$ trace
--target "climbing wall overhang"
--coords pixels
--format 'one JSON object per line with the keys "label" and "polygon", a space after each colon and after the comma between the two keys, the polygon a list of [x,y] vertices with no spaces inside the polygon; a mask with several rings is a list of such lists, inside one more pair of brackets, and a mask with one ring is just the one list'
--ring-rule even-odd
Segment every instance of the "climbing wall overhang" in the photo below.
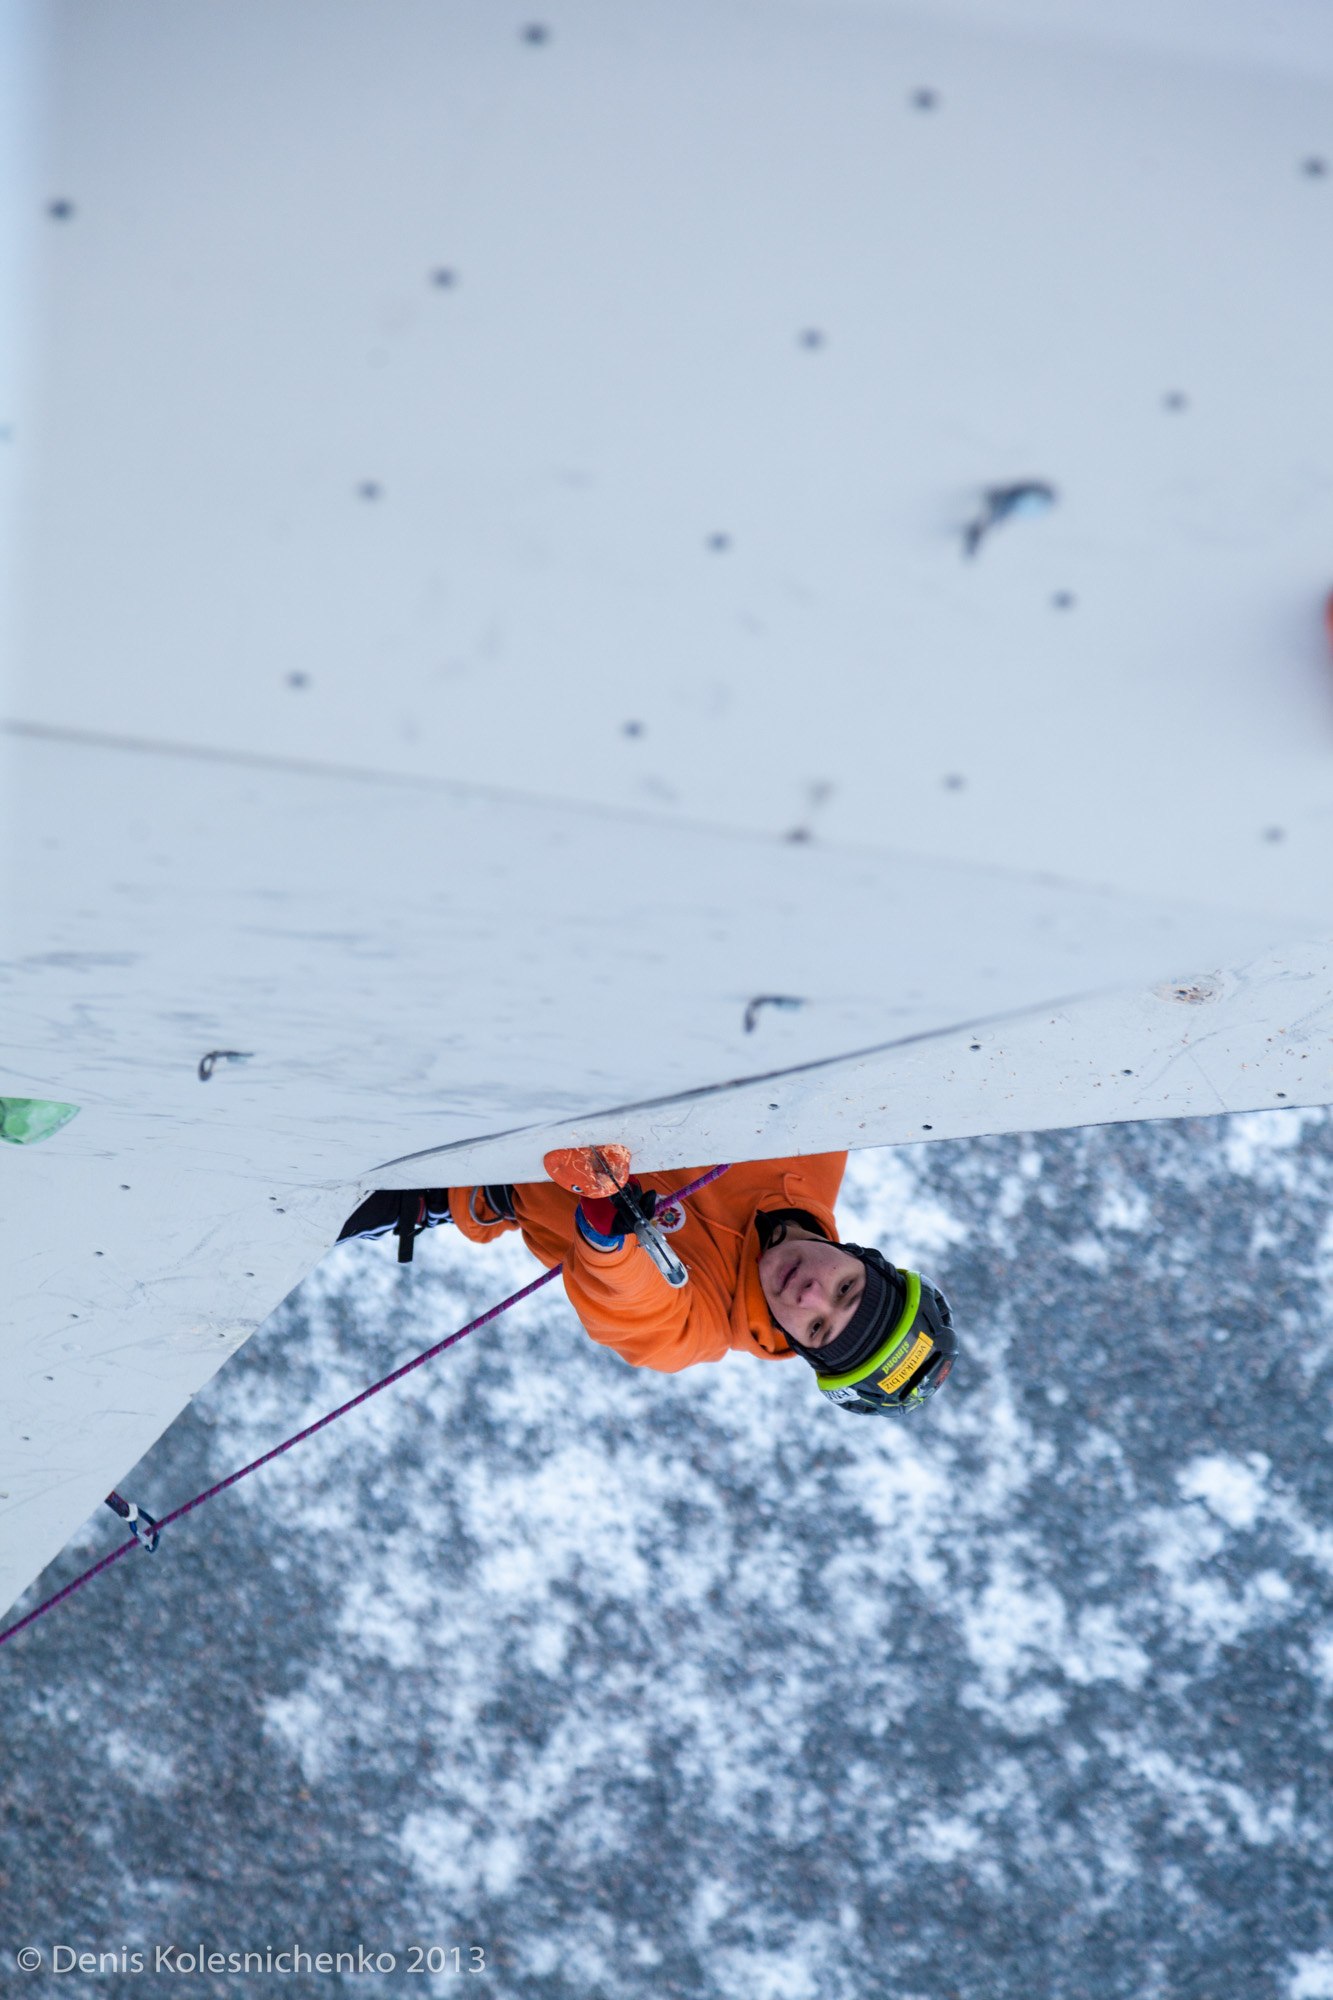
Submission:
{"label": "climbing wall overhang", "polygon": [[1063,5],[563,4],[524,23],[480,1],[45,5],[7,9],[4,301],[10,325],[0,456],[7,561],[5,981],[0,1096],[77,1103],[79,1115],[38,1145],[0,1145],[8,1321],[0,1347],[0,1601],[9,1599],[319,1254],[364,1186],[530,1176],[563,1138],[625,1138],[648,1166],[1333,1098],[1333,678],[1322,609],[1333,579],[1333,22],[1321,10]]}

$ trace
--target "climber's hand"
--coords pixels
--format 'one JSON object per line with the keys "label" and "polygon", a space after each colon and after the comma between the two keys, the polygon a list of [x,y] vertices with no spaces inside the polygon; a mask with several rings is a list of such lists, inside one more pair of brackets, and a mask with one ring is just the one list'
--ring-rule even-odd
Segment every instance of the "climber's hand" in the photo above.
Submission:
{"label": "climber's hand", "polygon": [[595,1249],[608,1250],[619,1248],[626,1235],[633,1232],[635,1220],[633,1210],[624,1197],[626,1191],[633,1195],[642,1213],[651,1218],[655,1212],[658,1198],[656,1191],[645,1191],[634,1177],[627,1184],[627,1189],[609,1197],[585,1197],[580,1200],[576,1214],[576,1221],[581,1234]]}

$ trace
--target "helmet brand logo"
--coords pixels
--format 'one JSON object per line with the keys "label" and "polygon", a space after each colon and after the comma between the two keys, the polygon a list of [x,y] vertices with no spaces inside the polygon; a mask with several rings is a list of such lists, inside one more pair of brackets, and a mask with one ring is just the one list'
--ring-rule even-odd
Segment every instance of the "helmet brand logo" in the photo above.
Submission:
{"label": "helmet brand logo", "polygon": [[929,1334],[922,1332],[913,1344],[905,1358],[888,1374],[880,1377],[876,1386],[887,1394],[895,1390],[915,1371],[934,1345]]}

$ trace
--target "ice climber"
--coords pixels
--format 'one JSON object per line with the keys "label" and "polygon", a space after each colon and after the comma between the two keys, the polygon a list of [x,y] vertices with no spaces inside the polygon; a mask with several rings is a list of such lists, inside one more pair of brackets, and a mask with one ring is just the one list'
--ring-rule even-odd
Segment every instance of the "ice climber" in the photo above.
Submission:
{"label": "ice climber", "polygon": [[674,1290],[639,1246],[622,1196],[581,1199],[553,1182],[372,1193],[349,1218],[339,1237],[398,1235],[400,1257],[410,1257],[413,1234],[447,1220],[478,1245],[516,1229],[545,1268],[563,1262],[563,1282],[571,1305],[589,1336],[633,1365],[671,1372],[738,1350],[769,1361],[801,1357],[814,1370],[819,1391],[848,1411],[889,1414],[917,1408],[942,1385],[953,1364],[957,1344],[949,1304],[939,1290],[916,1273],[898,1269],[876,1249],[839,1241],[833,1210],[848,1156],[837,1153],[739,1164],[681,1204],[671,1196],[697,1176],[688,1170],[645,1174],[629,1183],[688,1270],[688,1283]]}

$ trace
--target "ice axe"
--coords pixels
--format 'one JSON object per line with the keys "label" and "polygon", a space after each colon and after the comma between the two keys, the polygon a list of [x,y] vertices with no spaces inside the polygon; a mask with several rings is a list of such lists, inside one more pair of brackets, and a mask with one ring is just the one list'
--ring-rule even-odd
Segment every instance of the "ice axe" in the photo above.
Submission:
{"label": "ice axe", "polygon": [[673,1251],[630,1180],[631,1154],[627,1147],[609,1143],[603,1147],[594,1146],[558,1149],[545,1155],[543,1163],[546,1173],[555,1183],[577,1196],[604,1199],[617,1198],[631,1221],[636,1239],[670,1286],[676,1289],[688,1283],[689,1272]]}

